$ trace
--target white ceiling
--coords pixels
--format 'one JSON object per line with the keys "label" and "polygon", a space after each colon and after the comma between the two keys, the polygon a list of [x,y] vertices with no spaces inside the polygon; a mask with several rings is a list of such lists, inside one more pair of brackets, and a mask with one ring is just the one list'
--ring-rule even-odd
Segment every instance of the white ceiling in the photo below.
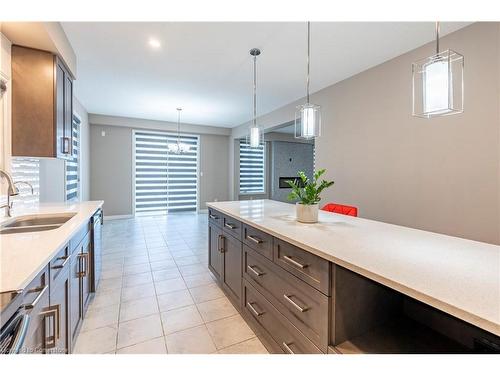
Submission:
{"label": "white ceiling", "polygon": [[[306,45],[306,23],[288,22],[218,22],[164,23],[64,22],[63,27],[77,55],[78,77],[75,87],[76,96],[90,113],[123,116],[170,121],[176,121],[176,107],[184,107],[182,122],[227,127],[233,127],[252,119],[252,64],[249,49],[259,47],[263,52],[258,58],[258,114],[264,114],[300,98],[305,95]],[[314,92],[429,42],[434,38],[434,24],[430,22],[395,23],[345,22],[311,23],[311,91]],[[443,35],[463,27],[469,23],[442,23],[441,30]],[[161,47],[154,51],[148,44],[150,37],[161,41]]]}

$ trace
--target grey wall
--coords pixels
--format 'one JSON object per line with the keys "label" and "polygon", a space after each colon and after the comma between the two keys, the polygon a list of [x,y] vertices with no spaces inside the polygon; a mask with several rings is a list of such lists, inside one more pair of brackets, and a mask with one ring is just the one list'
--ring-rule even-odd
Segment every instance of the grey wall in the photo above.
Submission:
{"label": "grey wall", "polygon": [[[90,127],[91,174],[90,195],[93,200],[100,199],[104,200],[104,207],[105,215],[133,215],[133,148],[132,140],[133,128],[129,127],[113,125],[97,125],[92,123]],[[206,202],[216,200],[228,200],[228,139],[228,135],[200,134],[199,169],[200,173],[199,180],[199,209],[206,209]],[[105,137],[102,136],[102,131],[105,131]]]}
{"label": "grey wall", "polygon": [[305,143],[297,143],[278,141],[271,142],[272,157],[271,162],[271,199],[281,201],[288,202],[287,197],[291,190],[290,188],[279,189],[279,177],[296,177],[298,171],[304,171],[308,177],[311,177],[313,172],[313,145]]}
{"label": "grey wall", "polygon": [[[133,213],[132,166],[132,129],[123,127],[111,126],[98,126],[90,125],[90,199],[95,200],[104,200],[104,214],[109,216],[112,215],[130,215]],[[104,137],[102,131],[106,132]]]}
{"label": "grey wall", "polygon": [[200,143],[199,166],[201,174],[199,178],[200,187],[199,194],[200,209],[206,209],[206,202],[228,200],[228,187],[227,183],[229,170],[228,165],[228,155],[227,151],[229,138],[227,136],[213,135],[200,135]]}
{"label": "grey wall", "polygon": [[[362,217],[496,244],[500,243],[500,23],[477,23],[441,38],[441,50],[451,48],[465,56],[465,110],[463,114],[431,119],[419,119],[411,116],[411,62],[433,54],[434,44],[428,44],[311,95],[311,102],[322,106],[322,136],[316,141],[316,167],[328,169],[326,177],[335,180],[335,185],[324,194],[324,201],[333,201],[358,206]],[[259,118],[259,123],[267,128],[293,120],[294,108],[302,99]],[[245,133],[248,123],[233,129],[232,137],[238,137]]]}

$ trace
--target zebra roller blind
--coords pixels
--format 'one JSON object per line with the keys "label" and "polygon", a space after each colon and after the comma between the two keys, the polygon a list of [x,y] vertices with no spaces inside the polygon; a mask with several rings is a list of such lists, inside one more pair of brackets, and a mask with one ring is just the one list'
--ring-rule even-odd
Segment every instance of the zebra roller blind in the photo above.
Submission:
{"label": "zebra roller blind", "polygon": [[180,141],[190,145],[190,151],[183,154],[174,154],[167,151],[168,144],[177,142],[177,135],[168,133],[143,131],[134,131],[135,167],[135,210],[136,214],[166,213],[184,211],[196,211],[197,207],[198,161],[198,154],[199,138],[195,135],[181,135]]}
{"label": "zebra roller blind", "polygon": [[251,148],[245,140],[240,140],[239,148],[240,162],[240,193],[250,194],[255,193],[265,193],[265,146],[263,145],[258,148]]}
{"label": "zebra roller blind", "polygon": [[79,151],[80,129],[80,119],[73,115],[72,130],[72,157],[66,161],[66,201],[78,200],[79,192]]}
{"label": "zebra roller blind", "polygon": [[33,187],[33,194],[31,194],[31,188],[24,184],[18,184],[16,185],[19,190],[19,194],[13,198],[17,201],[27,205],[31,205],[39,202],[40,188],[40,166],[39,159],[23,157],[13,157],[11,160],[11,173],[14,181],[24,181],[30,183]]}

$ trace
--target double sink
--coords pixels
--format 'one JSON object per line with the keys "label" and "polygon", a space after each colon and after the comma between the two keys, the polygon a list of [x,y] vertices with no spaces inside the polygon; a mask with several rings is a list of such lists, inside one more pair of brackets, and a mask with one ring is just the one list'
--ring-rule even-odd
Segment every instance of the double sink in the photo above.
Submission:
{"label": "double sink", "polygon": [[0,234],[9,234],[44,231],[57,229],[77,214],[75,213],[57,213],[55,214],[27,215],[18,217],[3,223],[0,227]]}

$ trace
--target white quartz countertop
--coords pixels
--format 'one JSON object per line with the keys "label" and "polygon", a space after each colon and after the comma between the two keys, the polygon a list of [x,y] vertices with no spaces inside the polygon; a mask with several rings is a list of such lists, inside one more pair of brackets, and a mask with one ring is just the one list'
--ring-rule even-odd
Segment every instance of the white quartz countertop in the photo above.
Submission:
{"label": "white quartz countertop", "polygon": [[[88,202],[43,204],[18,212],[14,211],[13,218],[17,216],[63,213],[77,213],[71,219],[58,228],[52,230],[26,233],[6,234],[0,235],[0,292],[22,289],[26,287],[29,283],[50,261],[57,253],[103,204],[103,201],[86,201]],[[0,223],[7,221],[3,218]]]}
{"label": "white quartz countertop", "polygon": [[320,211],[318,224],[303,224],[295,221],[295,205],[268,200],[216,202],[206,204],[210,207],[346,268],[378,282],[495,334],[500,336],[500,246],[359,218]]}

